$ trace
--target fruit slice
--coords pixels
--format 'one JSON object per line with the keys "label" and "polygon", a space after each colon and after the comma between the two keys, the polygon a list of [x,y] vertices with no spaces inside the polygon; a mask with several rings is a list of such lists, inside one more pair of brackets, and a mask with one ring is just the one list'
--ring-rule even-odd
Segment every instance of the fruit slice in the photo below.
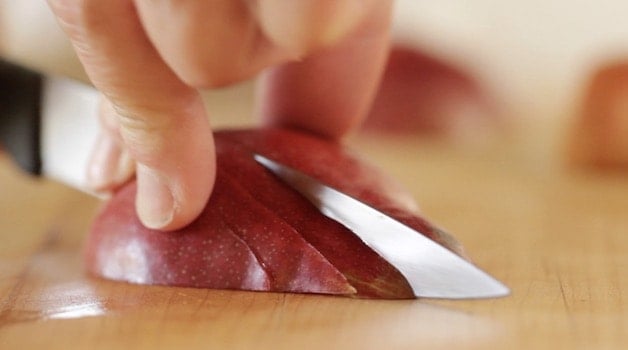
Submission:
{"label": "fruit slice", "polygon": [[[339,269],[361,296],[384,297],[394,298],[405,297],[412,298],[413,294],[405,279],[398,271],[362,242],[359,238],[337,222],[321,215],[314,206],[299,194],[278,181],[274,175],[268,172],[259,172],[259,165],[250,155],[249,151],[241,147],[222,147],[221,152],[232,161],[220,163],[222,167],[229,173],[231,177],[250,192],[255,194],[256,199],[297,231],[338,269]],[[248,174],[260,174],[252,178]]]}
{"label": "fruit slice", "polygon": [[355,289],[350,286],[342,274],[301,236],[294,228],[277,216],[275,212],[261,203],[252,195],[256,193],[249,193],[237,182],[222,170],[219,169],[215,192],[219,199],[215,204],[216,209],[227,224],[250,248],[269,274],[271,278],[270,290],[278,291],[347,294],[355,293]]}
{"label": "fruit slice", "polygon": [[[110,200],[94,223],[88,242],[86,253],[86,263],[90,271],[105,278],[144,284],[157,284],[183,286],[200,286],[210,288],[238,288],[254,290],[268,290],[270,286],[270,279],[268,274],[247,245],[225,224],[218,211],[207,211],[184,230],[169,233],[155,232],[145,228],[140,222],[135,213],[134,204],[136,186],[133,182],[121,190]],[[212,227],[209,235],[207,227]],[[219,194],[215,200],[220,202]]]}
{"label": "fruit slice", "polygon": [[218,168],[215,189],[206,208],[194,223],[178,231],[166,233],[144,228],[136,216],[133,203],[136,187],[134,183],[128,184],[105,205],[94,223],[86,245],[87,269],[97,276],[136,283],[157,284],[211,288],[335,294],[377,298],[414,298],[413,293],[404,277],[393,267],[342,225],[320,214],[316,208],[253,159],[254,152],[261,154],[307,173],[399,219],[456,252],[460,252],[455,241],[416,214],[407,194],[381,172],[350,154],[339,144],[302,133],[281,129],[224,131],[216,133]]}

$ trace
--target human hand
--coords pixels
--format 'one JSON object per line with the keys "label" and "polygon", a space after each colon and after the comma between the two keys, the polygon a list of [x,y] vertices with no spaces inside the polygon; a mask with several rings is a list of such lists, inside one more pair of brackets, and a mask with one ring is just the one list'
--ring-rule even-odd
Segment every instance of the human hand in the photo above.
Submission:
{"label": "human hand", "polygon": [[69,36],[84,67],[94,85],[103,93],[104,101],[101,115],[104,128],[97,145],[89,172],[92,185],[100,191],[112,190],[136,173],[138,184],[136,207],[140,220],[149,228],[171,230],[183,227],[195,219],[206,204],[212,189],[215,175],[215,153],[209,120],[197,89],[218,87],[252,77],[263,70],[256,115],[266,124],[295,126],[332,138],[339,138],[360,122],[373,98],[386,58],[392,1],[372,0],[302,0],[296,1],[262,0],[153,1],[143,0],[48,0],[62,27]]}

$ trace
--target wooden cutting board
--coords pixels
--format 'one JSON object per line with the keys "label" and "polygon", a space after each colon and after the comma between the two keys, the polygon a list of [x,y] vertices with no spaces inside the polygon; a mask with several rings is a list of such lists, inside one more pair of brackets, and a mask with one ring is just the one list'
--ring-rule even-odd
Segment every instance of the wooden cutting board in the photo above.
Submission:
{"label": "wooden cutting board", "polygon": [[457,235],[477,264],[512,288],[512,296],[499,299],[468,301],[393,301],[359,300],[321,296],[208,290],[131,285],[94,279],[82,273],[81,245],[99,201],[53,183],[28,179],[17,172],[6,158],[0,157],[0,349],[210,349],[500,349],[623,349],[628,343],[628,176],[598,174],[569,170],[545,155],[530,141],[505,140],[477,147],[462,147],[409,140],[390,140],[359,137],[352,142],[358,148],[405,183],[419,201],[427,217]]}

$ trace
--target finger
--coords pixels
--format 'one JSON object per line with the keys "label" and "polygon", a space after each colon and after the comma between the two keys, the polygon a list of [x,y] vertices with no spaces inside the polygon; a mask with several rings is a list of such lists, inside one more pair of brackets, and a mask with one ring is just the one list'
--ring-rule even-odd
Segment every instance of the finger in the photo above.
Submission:
{"label": "finger", "polygon": [[201,1],[194,0],[182,1],[164,0],[160,1],[146,0],[135,0],[142,23],[149,37],[160,54],[172,69],[189,85],[204,88],[221,86],[253,76],[263,68],[292,58],[288,51],[281,49],[268,40],[259,26],[248,1],[236,0],[223,0]]}
{"label": "finger", "polygon": [[266,67],[301,58],[310,53],[340,40],[353,30],[366,14],[370,13],[376,0],[300,0],[296,1],[272,0],[215,0],[211,1],[181,0],[134,0],[142,23],[151,41],[161,56],[181,79],[191,86],[207,88],[221,86],[251,77]]}
{"label": "finger", "polygon": [[112,192],[130,179],[135,174],[135,163],[129,153],[124,146],[123,142],[119,133],[118,116],[110,102],[103,98],[101,102],[101,107],[99,111],[101,130],[91,153],[87,171],[87,178],[88,186],[93,190],[99,193],[103,193]]}
{"label": "finger", "polygon": [[87,171],[87,182],[89,187],[97,193],[109,193],[113,191],[130,180],[135,172],[135,163],[127,151],[109,135],[105,132],[101,132],[98,137],[90,158]]}
{"label": "finger", "polygon": [[312,131],[333,138],[340,138],[362,121],[366,114],[374,97],[385,63],[388,50],[391,2],[382,1],[370,8],[370,12],[350,35],[333,46],[322,50],[298,62],[288,63],[266,71],[261,79],[257,102],[257,113],[266,124],[292,126]]}
{"label": "finger", "polygon": [[112,103],[119,117],[120,133],[130,154],[137,162],[138,189],[136,206],[139,217],[145,225],[151,228],[169,230],[179,228],[191,222],[205,206],[213,185],[215,173],[215,160],[213,140],[203,104],[198,92],[181,81],[160,57],[143,30],[132,0],[49,0],[62,26],[69,35],[90,78]]}
{"label": "finger", "polygon": [[347,36],[367,14],[371,12],[379,0],[298,0],[294,1],[276,0],[258,0],[253,3],[261,27],[267,37],[276,44],[298,55],[303,56],[322,47],[330,45]]}

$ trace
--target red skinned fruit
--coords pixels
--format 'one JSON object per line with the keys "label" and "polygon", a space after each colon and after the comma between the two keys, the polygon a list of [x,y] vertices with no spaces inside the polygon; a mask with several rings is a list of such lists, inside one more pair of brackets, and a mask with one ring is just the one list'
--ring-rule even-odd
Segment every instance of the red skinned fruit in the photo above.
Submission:
{"label": "red skinned fruit", "polygon": [[397,44],[391,50],[381,83],[370,112],[363,126],[368,131],[398,135],[408,134],[437,137],[451,137],[456,140],[462,137],[472,137],[478,132],[482,134],[501,127],[502,122],[498,116],[496,106],[480,83],[466,70],[413,47]]}
{"label": "red skinned fruit", "polygon": [[363,243],[357,236],[340,224],[322,215],[313,205],[254,160],[253,154],[258,153],[304,172],[390,215],[423,233],[460,255],[462,250],[455,240],[417,215],[409,196],[392,180],[348,151],[340,144],[304,133],[282,129],[259,129],[216,132],[216,139],[218,168],[215,189],[205,210],[191,225],[174,232],[161,232],[145,228],[137,218],[133,204],[136,188],[134,181],[124,187],[104,206],[94,222],[86,246],[86,266],[92,274],[105,278],[135,283],[225,289],[331,294],[373,298],[414,298],[408,283],[398,270]]}
{"label": "red skinned fruit", "polygon": [[602,65],[593,73],[584,94],[581,105],[579,115],[576,119],[570,145],[570,159],[576,165],[600,170],[624,172],[628,169],[628,116],[628,66],[628,59]]}

